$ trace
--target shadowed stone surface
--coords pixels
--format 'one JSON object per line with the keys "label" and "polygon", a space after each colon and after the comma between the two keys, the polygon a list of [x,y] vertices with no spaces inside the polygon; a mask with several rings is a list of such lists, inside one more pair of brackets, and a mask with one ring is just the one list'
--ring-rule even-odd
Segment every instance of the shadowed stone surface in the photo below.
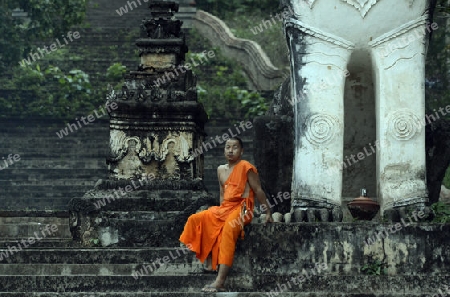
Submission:
{"label": "shadowed stone surface", "polygon": [[445,175],[445,173],[450,164],[450,121],[440,119],[432,123],[426,127],[426,136],[427,158],[427,183],[429,195],[429,203],[431,204],[439,201],[439,194],[441,190],[442,181]]}
{"label": "shadowed stone surface", "polygon": [[[429,223],[413,224],[406,218],[402,229],[386,238],[377,239],[369,246],[365,246],[364,240],[393,225],[363,222],[351,223],[312,223],[272,224],[265,226],[261,224],[251,224],[246,227],[246,239],[238,242],[235,262],[226,285],[233,292],[242,292],[237,296],[266,296],[267,292],[286,288],[281,296],[423,296],[434,293],[446,283],[450,276],[450,253],[448,237],[442,236],[450,231],[450,225],[433,224]],[[56,296],[50,292],[72,297],[75,292],[91,292],[96,296],[153,296],[196,296],[202,287],[214,279],[213,275],[192,275],[191,272],[199,271],[202,267],[192,252],[184,252],[180,247],[164,248],[30,248],[16,253],[0,263],[0,285],[3,296],[21,296],[19,292],[35,292],[26,296]],[[387,263],[387,276],[364,275],[360,270],[371,259],[379,259]],[[137,270],[143,272],[142,267],[165,257],[168,263],[158,266],[136,279],[131,274]],[[298,279],[302,275],[306,276],[303,280],[294,282],[293,277]],[[169,233],[162,233],[161,237],[171,237]],[[318,265],[325,265],[325,269],[317,269]],[[16,293],[10,295],[5,292]]]}

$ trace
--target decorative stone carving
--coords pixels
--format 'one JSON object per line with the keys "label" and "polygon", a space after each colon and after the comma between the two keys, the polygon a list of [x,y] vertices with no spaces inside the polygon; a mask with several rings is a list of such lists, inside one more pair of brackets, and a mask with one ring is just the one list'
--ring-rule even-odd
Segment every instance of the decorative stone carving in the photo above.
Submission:
{"label": "decorative stone carving", "polygon": [[312,144],[316,145],[320,145],[328,142],[334,138],[338,132],[341,125],[338,120],[334,116],[327,114],[315,114],[317,115],[312,115],[307,119],[305,124],[306,128],[305,136],[308,141]]}
{"label": "decorative stone carving", "polygon": [[[352,6],[358,10],[363,18],[364,18],[371,8],[376,4],[377,4],[377,0],[340,0]],[[302,0],[304,1],[308,4],[311,9],[312,9],[314,5],[318,0]]]}
{"label": "decorative stone carving", "polygon": [[110,133],[110,155],[109,157],[111,161],[118,161],[124,157],[127,152],[126,141],[127,136],[126,135],[123,131],[115,130],[111,130]]}
{"label": "decorative stone carving", "polygon": [[144,145],[143,149],[139,152],[139,157],[145,162],[149,163],[152,159],[156,161],[161,161],[160,144],[158,138],[158,134],[154,133],[151,133],[149,137],[148,135],[143,141]]}
{"label": "decorative stone carving", "polygon": [[388,132],[396,139],[405,141],[410,139],[419,134],[421,131],[422,126],[417,124],[421,122],[418,116],[414,114],[414,112],[408,109],[401,109],[396,111],[391,112],[388,118]]}
{"label": "decorative stone carving", "polygon": [[[324,31],[319,28],[312,26],[294,18],[289,18],[286,23],[286,29],[293,27],[299,30],[303,33],[312,37],[318,38],[316,39],[307,41],[312,45],[318,42],[320,43],[324,41],[334,44],[345,49],[352,50],[354,49],[355,45],[351,42],[343,38],[330,33]],[[313,58],[312,61],[316,61]],[[325,52],[322,54],[326,54]],[[346,69],[341,69],[344,70]]]}
{"label": "decorative stone carving", "polygon": [[360,13],[363,18],[364,18],[371,8],[376,4],[377,4],[377,0],[340,0],[350,5],[354,6]]}
{"label": "decorative stone carving", "polygon": [[304,1],[308,4],[311,9],[313,8],[314,4],[317,0],[302,0]]}
{"label": "decorative stone carving", "polygon": [[395,66],[399,61],[404,60],[412,59],[417,56],[425,53],[425,31],[424,26],[426,23],[427,15],[418,17],[417,19],[408,22],[374,39],[373,41],[369,42],[369,45],[374,48],[374,52],[381,60],[384,70],[387,70]]}

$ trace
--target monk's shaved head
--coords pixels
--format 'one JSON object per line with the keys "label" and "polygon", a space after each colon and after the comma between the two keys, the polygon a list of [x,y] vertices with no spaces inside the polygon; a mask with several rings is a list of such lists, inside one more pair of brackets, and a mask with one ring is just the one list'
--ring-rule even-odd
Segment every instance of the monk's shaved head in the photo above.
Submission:
{"label": "monk's shaved head", "polygon": [[244,148],[243,143],[241,139],[242,138],[240,138],[236,136],[230,138],[226,141],[230,140],[234,140],[238,141],[241,148]]}

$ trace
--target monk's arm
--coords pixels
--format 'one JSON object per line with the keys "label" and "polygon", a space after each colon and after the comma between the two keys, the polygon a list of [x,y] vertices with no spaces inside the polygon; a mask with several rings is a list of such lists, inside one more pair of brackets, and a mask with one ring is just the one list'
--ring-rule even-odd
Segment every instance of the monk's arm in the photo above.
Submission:
{"label": "monk's arm", "polygon": [[255,194],[255,195],[257,199],[261,205],[265,205],[266,209],[266,213],[267,217],[266,218],[266,222],[273,222],[273,221],[270,208],[267,202],[266,196],[263,190],[262,189],[259,177],[253,170],[249,170],[247,176],[248,174],[248,181],[250,186]]}
{"label": "monk's arm", "polygon": [[219,185],[220,191],[220,204],[222,204],[223,200],[223,185],[221,184],[220,173],[220,165],[217,169],[217,173]]}

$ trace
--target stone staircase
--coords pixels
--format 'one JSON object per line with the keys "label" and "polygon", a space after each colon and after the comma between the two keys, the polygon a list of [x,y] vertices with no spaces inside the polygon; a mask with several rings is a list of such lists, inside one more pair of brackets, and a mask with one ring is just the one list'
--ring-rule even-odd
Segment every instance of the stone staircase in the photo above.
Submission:
{"label": "stone staircase", "polygon": [[[207,295],[212,296],[290,296],[309,296],[322,297],[353,296],[357,297],[432,296],[449,285],[449,249],[442,250],[448,244],[448,239],[437,235],[450,231],[450,225],[412,225],[400,234],[394,234],[383,242],[384,256],[391,265],[388,276],[365,275],[359,272],[364,262],[363,258],[370,252],[381,247],[362,247],[357,245],[364,237],[379,228],[378,224],[364,223],[347,224],[323,223],[280,224],[268,226],[255,223],[247,227],[246,240],[238,242],[234,265],[226,284],[229,292]],[[193,255],[174,243],[169,247],[119,248],[82,248],[69,240],[45,239],[0,261],[0,296],[41,296],[118,296],[202,296],[207,294],[200,293],[201,288],[214,280],[214,275],[192,274],[201,270],[201,265]],[[328,262],[324,270],[314,270],[314,264]],[[0,248],[0,255],[7,250],[6,246]],[[298,280],[300,275],[307,276],[302,280]],[[399,250],[410,251],[402,254]],[[147,272],[142,268],[147,264]],[[405,244],[405,248],[397,247]],[[304,274],[303,269],[310,275]],[[136,271],[142,272],[137,276]],[[294,282],[293,277],[299,281]]]}
{"label": "stone staircase", "polygon": [[[109,138],[108,121],[104,119],[97,120],[91,125],[85,126],[61,139],[55,133],[67,126],[66,122],[73,122],[73,120],[32,120],[6,119],[0,121],[0,158],[7,158],[9,154],[20,154],[20,160],[4,170],[0,170],[0,211],[66,211],[68,202],[74,197],[80,197],[94,186],[98,179],[103,179],[107,177],[106,157]],[[205,172],[204,177],[204,183],[209,192],[218,198],[217,166],[226,162],[223,153],[223,145],[218,145],[204,153]],[[209,138],[223,135],[229,128],[235,133],[233,122],[226,120],[212,120],[206,124],[206,132]],[[253,163],[252,128],[241,134],[245,147],[244,158]]]}
{"label": "stone staircase", "polygon": [[[89,7],[87,11],[86,20],[89,25],[93,28],[138,28],[141,24],[142,19],[149,18],[149,8],[148,10],[149,1],[141,0],[140,1],[134,0],[93,0],[89,2]],[[183,22],[183,28],[192,28],[192,19],[196,12],[195,1],[191,0],[179,0],[179,12],[175,14],[175,17]],[[121,16],[117,11],[122,7],[127,7],[128,12],[124,13]]]}
{"label": "stone staircase", "polygon": [[67,210],[67,205],[71,198],[77,195],[83,195],[87,190],[92,188],[99,178],[105,178],[107,173],[105,158],[109,139],[108,124],[107,120],[98,120],[91,125],[82,128],[60,139],[55,133],[64,128],[66,124],[63,120],[22,120],[6,119],[0,121],[0,147],[1,157],[6,157],[10,154],[19,154],[21,160],[0,171],[0,203],[2,211],[42,211],[49,210],[54,211]]}
{"label": "stone staircase", "polygon": [[[118,246],[110,248],[100,247],[86,248],[73,241],[69,229],[68,200],[93,188],[97,179],[106,177],[107,171],[105,160],[108,137],[108,123],[101,120],[59,140],[55,132],[65,126],[63,121],[10,120],[0,121],[1,158],[11,154],[20,154],[21,160],[0,172],[0,269],[0,296],[199,296],[201,288],[214,279],[214,275],[194,275],[190,273],[201,270],[200,264],[191,253],[185,253],[179,246],[175,234],[167,235],[178,226],[142,225],[138,216],[130,228],[147,228],[150,232],[166,230],[158,235],[164,244],[160,247],[144,245],[139,247]],[[410,226],[367,248],[363,243],[366,237],[391,225],[374,223],[298,223],[264,226],[255,222],[246,228],[246,240],[238,242],[234,265],[227,284],[230,292],[215,294],[219,296],[267,296],[273,290],[272,296],[356,296],[360,297],[409,296],[433,296],[450,283],[450,252],[448,248],[450,225],[428,224]],[[217,198],[216,166],[223,163],[222,147],[218,146],[205,153],[205,184]],[[389,265],[387,276],[365,275],[359,271],[368,262],[368,256],[386,260]],[[328,263],[328,268],[298,285],[293,285],[292,276],[299,276],[302,269],[308,271],[318,263]],[[211,120],[206,128],[209,138],[221,135],[234,125],[226,121]],[[57,231],[25,247],[20,244],[22,239],[36,238],[46,225],[56,225]],[[252,129],[240,135],[244,140],[246,158],[252,161]],[[131,274],[142,269],[144,264],[156,268],[137,279]],[[126,216],[116,220],[129,221],[137,213],[130,211]],[[167,260],[166,266],[155,262],[158,258]],[[153,215],[147,211],[138,215]],[[285,291],[276,295],[276,289]]]}

